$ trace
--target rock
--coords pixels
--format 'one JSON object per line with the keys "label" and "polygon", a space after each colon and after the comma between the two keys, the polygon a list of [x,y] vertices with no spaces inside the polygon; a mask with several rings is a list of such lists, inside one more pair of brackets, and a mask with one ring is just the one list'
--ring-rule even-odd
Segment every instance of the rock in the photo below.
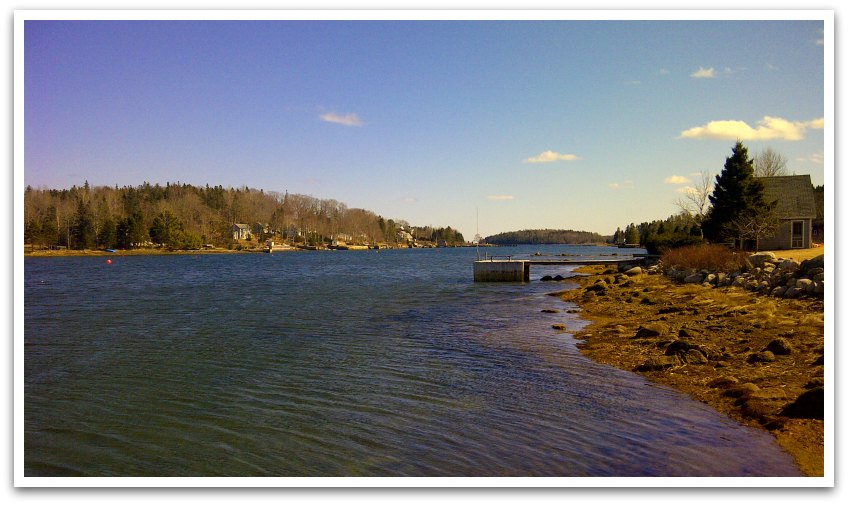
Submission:
{"label": "rock", "polygon": [[541,312],[544,313],[558,313],[561,311],[557,309],[542,309]]}
{"label": "rock", "polygon": [[590,292],[605,292],[606,288],[605,284],[601,282],[602,283],[594,284],[585,288],[585,291]]}
{"label": "rock", "polygon": [[566,325],[561,323],[556,323],[552,325],[552,328],[558,330],[562,330],[562,331],[566,330]]}
{"label": "rock", "polygon": [[797,399],[785,407],[780,413],[780,415],[793,418],[816,419],[824,419],[824,387],[816,387],[798,395]]}
{"label": "rock", "polygon": [[556,275],[553,279],[555,281],[561,281],[565,279],[564,277],[560,275]]}
{"label": "rock", "polygon": [[685,354],[690,348],[689,343],[682,340],[676,340],[667,347],[665,351],[665,355],[669,356],[670,355]]}
{"label": "rock", "polygon": [[821,268],[823,273],[824,265],[824,255],[820,255],[813,258],[804,261],[800,264],[799,271],[804,275],[809,275],[810,270]]}
{"label": "rock", "polygon": [[683,361],[689,364],[707,364],[708,360],[704,353],[697,349],[689,349],[682,357]]}
{"label": "rock", "polygon": [[801,295],[805,293],[805,291],[796,287],[790,287],[792,288],[787,288],[783,296],[786,298],[797,298],[801,296]]}
{"label": "rock", "polygon": [[643,273],[643,269],[641,267],[637,266],[632,268],[631,268],[623,272],[626,275],[631,277],[640,275]]}
{"label": "rock", "polygon": [[775,361],[775,355],[770,351],[764,351],[750,354],[746,360],[746,362],[751,364],[758,363],[767,363]]}
{"label": "rock", "polygon": [[806,290],[809,286],[813,284],[813,280],[806,278],[801,278],[796,280],[795,287]]}
{"label": "rock", "polygon": [[649,338],[659,336],[662,334],[662,330],[658,327],[654,325],[650,325],[646,326],[641,326],[637,331],[633,338]]}
{"label": "rock", "polygon": [[699,335],[698,334],[694,332],[694,330],[686,328],[681,328],[678,332],[678,336],[681,338],[695,338]]}
{"label": "rock", "polygon": [[551,281],[553,280],[552,276],[548,275],[544,275],[540,280],[541,281]]}
{"label": "rock", "polygon": [[820,356],[815,360],[811,364],[811,366],[824,366],[824,355],[823,355],[821,356]]}
{"label": "rock", "polygon": [[714,379],[707,384],[710,388],[718,388],[725,389],[737,385],[739,381],[736,377],[730,376],[725,376]]}
{"label": "rock", "polygon": [[684,283],[688,283],[699,284],[703,282],[703,278],[702,274],[698,273],[697,273],[686,276],[683,280]]}
{"label": "rock", "polygon": [[770,262],[774,263],[777,259],[776,255],[771,252],[760,252],[749,256],[746,261],[752,268],[762,268],[766,262]]}
{"label": "rock", "polygon": [[634,370],[638,372],[653,371],[661,371],[679,365],[680,363],[679,359],[675,356],[662,356],[660,357],[655,357],[649,358],[644,364],[636,366]]}
{"label": "rock", "polygon": [[798,270],[800,266],[800,262],[792,259],[785,259],[778,264],[779,269],[785,272],[794,272]]}
{"label": "rock", "polygon": [[754,392],[759,391],[759,387],[752,383],[744,383],[739,385],[727,388],[723,395],[735,398],[740,398],[744,396],[747,396]]}
{"label": "rock", "polygon": [[775,355],[788,355],[792,353],[792,349],[791,345],[787,339],[783,338],[778,338],[773,340],[768,344],[764,350],[772,352]]}

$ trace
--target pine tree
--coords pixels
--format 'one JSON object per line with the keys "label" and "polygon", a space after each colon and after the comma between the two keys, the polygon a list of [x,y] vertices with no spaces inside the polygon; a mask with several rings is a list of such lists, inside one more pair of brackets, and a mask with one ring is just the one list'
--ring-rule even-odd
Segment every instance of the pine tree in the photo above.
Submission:
{"label": "pine tree", "polygon": [[715,188],[709,198],[712,206],[705,219],[702,226],[704,236],[712,242],[732,241],[740,240],[738,244],[742,246],[739,231],[733,223],[738,223],[741,218],[750,218],[771,210],[771,206],[764,199],[764,192],[762,184],[754,177],[754,163],[748,156],[748,151],[741,141],[737,141],[736,146],[732,149],[733,155],[727,158],[723,170],[716,178]]}

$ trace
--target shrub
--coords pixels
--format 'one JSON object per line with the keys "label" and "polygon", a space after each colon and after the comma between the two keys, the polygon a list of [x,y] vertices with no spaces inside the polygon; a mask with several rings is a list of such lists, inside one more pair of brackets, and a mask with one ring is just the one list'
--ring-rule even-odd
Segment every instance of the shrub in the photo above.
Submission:
{"label": "shrub", "polygon": [[703,244],[680,247],[668,250],[662,254],[661,261],[664,266],[682,270],[706,270],[716,272],[725,272],[730,273],[742,269],[745,260],[743,255],[720,244]]}
{"label": "shrub", "polygon": [[644,242],[644,246],[649,254],[662,254],[669,250],[680,247],[701,244],[705,241],[699,236],[679,232],[677,233],[667,233],[656,235],[649,235]]}

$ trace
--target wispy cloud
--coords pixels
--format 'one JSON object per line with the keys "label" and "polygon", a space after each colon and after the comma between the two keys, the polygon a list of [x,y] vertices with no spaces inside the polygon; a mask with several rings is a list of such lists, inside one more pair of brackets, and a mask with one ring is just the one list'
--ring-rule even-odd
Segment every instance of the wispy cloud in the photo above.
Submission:
{"label": "wispy cloud", "polygon": [[414,197],[408,196],[406,198],[405,196],[402,200],[404,203],[413,204],[418,202],[418,199]]}
{"label": "wispy cloud", "polygon": [[705,78],[715,78],[716,76],[715,71],[713,67],[707,68],[699,67],[698,70],[690,74],[690,77],[698,79]]}
{"label": "wispy cloud", "polygon": [[824,44],[823,34],[824,36],[824,30],[819,30],[819,33],[822,37],[816,39],[815,44],[821,46],[825,45]]}
{"label": "wispy cloud", "polygon": [[822,153],[815,153],[805,157],[800,157],[796,158],[796,161],[801,162],[809,162],[815,164],[820,165],[824,163],[824,157]]}
{"label": "wispy cloud", "polygon": [[764,67],[768,70],[773,71],[779,70],[779,67],[770,63],[766,63]]}
{"label": "wispy cloud", "polygon": [[659,74],[664,75],[669,75],[670,73],[670,71],[668,69],[662,68],[659,70]]}
{"label": "wispy cloud", "polygon": [[793,141],[802,140],[807,129],[823,129],[825,119],[821,118],[808,121],[791,121],[777,117],[766,116],[761,120],[757,122],[756,127],[752,127],[743,121],[733,120],[726,120],[712,121],[703,126],[694,127],[681,132],[680,138],[731,140],[773,140],[777,139]]}
{"label": "wispy cloud", "polygon": [[631,181],[626,181],[619,183],[620,182],[615,182],[608,184],[608,188],[615,190],[624,189],[628,189],[633,187],[633,182]]}
{"label": "wispy cloud", "polygon": [[486,197],[488,200],[497,201],[508,201],[515,200],[515,196],[511,195],[489,195]]}
{"label": "wispy cloud", "polygon": [[669,184],[674,184],[674,185],[690,183],[692,181],[688,177],[677,175],[673,175],[664,179],[664,183]]}
{"label": "wispy cloud", "polygon": [[319,116],[322,121],[338,124],[346,126],[357,127],[363,126],[364,122],[360,119],[356,113],[352,113],[345,115],[340,115],[333,112],[328,112]]}
{"label": "wispy cloud", "polygon": [[560,161],[571,161],[579,159],[575,154],[565,154],[549,150],[543,152],[536,156],[525,159],[522,163],[550,163]]}
{"label": "wispy cloud", "polygon": [[693,187],[689,186],[684,186],[675,189],[676,192],[684,194],[696,194],[697,190]]}

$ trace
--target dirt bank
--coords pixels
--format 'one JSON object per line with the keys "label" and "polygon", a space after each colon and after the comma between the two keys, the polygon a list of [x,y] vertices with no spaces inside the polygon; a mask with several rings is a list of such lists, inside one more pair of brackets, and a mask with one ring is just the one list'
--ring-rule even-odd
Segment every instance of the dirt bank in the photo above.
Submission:
{"label": "dirt bank", "polygon": [[578,346],[584,354],[597,361],[640,373],[652,380],[678,389],[743,423],[770,431],[782,447],[793,456],[802,472],[810,476],[824,476],[824,421],[819,416],[824,384],[824,305],[821,299],[779,299],[734,288],[708,288],[698,285],[678,284],[663,275],[641,275],[630,277],[602,267],[588,267],[582,270],[587,276],[579,278],[580,288],[555,294],[564,300],[577,303],[591,324],[574,336],[585,341]]}

